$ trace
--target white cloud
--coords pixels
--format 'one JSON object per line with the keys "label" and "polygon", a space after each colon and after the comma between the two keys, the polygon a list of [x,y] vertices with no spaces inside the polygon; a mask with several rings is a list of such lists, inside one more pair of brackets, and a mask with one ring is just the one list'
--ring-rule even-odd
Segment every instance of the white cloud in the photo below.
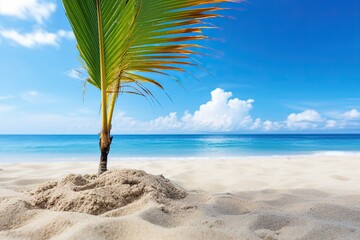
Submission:
{"label": "white cloud", "polygon": [[[128,116],[124,113],[118,114],[114,119],[114,132],[125,132],[129,133],[140,132],[179,132],[183,133],[198,132],[215,132],[248,131],[264,131],[268,132],[285,131],[320,130],[339,129],[359,127],[360,123],[344,120],[340,121],[325,117],[315,110],[310,109],[297,113],[292,113],[283,121],[277,121],[263,120],[259,118],[253,118],[250,113],[253,106],[254,100],[241,100],[237,98],[233,98],[231,92],[226,92],[219,87],[211,92],[211,99],[206,103],[201,105],[198,110],[193,113],[185,112],[183,116],[179,116],[175,111],[165,116],[161,116],[155,119],[148,121],[140,121],[134,118]],[[349,111],[347,115],[354,117],[358,116],[356,111]]]}
{"label": "white cloud", "polygon": [[[60,99],[55,96],[34,90],[29,90],[21,93],[17,96],[12,95],[0,96],[0,101],[5,101],[11,99],[15,99],[16,102],[19,99],[25,101],[29,103],[38,103],[45,104],[56,103],[60,101]],[[82,108],[77,112],[82,113],[89,113],[90,111],[91,110],[84,108]]]}
{"label": "white cloud", "polygon": [[[49,32],[43,29],[43,26],[39,26],[39,24],[36,24],[34,30],[26,32],[22,32],[16,29],[14,29],[8,26],[7,28],[0,28],[0,37],[8,40],[17,45],[29,48],[33,48],[39,46],[59,46],[61,40],[66,39],[75,39],[74,35],[72,31],[59,30],[55,32]],[[49,18],[52,13],[56,11],[56,5],[53,1],[37,0],[0,0],[0,15],[6,16],[10,16],[25,20],[34,19],[38,23],[42,23]]]}
{"label": "white cloud", "polygon": [[302,112],[297,114],[295,113],[290,114],[287,119],[291,122],[301,122],[305,121],[312,122],[319,122],[323,121],[321,116],[317,111],[313,110],[309,109],[311,110],[306,110]]}
{"label": "white cloud", "polygon": [[75,36],[73,32],[71,31],[59,30],[57,33],[58,36],[66,39],[75,39]]}
{"label": "white cloud", "polygon": [[30,91],[23,92],[20,96],[23,100],[29,103],[35,104],[39,103],[44,104],[50,104],[57,103],[62,100],[57,97],[50,94],[45,93],[37,91],[38,90],[28,90]]}
{"label": "white cloud", "polygon": [[48,19],[51,14],[56,11],[56,4],[52,2],[47,1],[35,0],[0,0],[0,15],[14,17],[25,20],[28,19],[33,19],[39,23],[43,23],[44,20]]}
{"label": "white cloud", "polygon": [[41,100],[41,95],[38,91],[32,90],[25,92],[21,94],[22,99],[30,103],[35,103]]}
{"label": "white cloud", "polygon": [[360,117],[360,112],[356,109],[352,109],[352,110],[345,112],[344,115],[345,119],[349,119],[350,120],[355,119],[359,119]]}
{"label": "white cloud", "polygon": [[249,113],[253,106],[252,105],[254,101],[253,99],[245,100],[241,100],[237,98],[232,98],[232,92],[226,92],[222,89],[218,88],[211,92],[211,100],[204,104],[200,106],[199,110],[198,110],[192,114],[188,113],[185,113],[181,120],[184,124],[186,129],[193,130],[216,131],[228,131],[250,127],[252,125],[253,121]]}
{"label": "white cloud", "polygon": [[264,130],[269,131],[273,130],[273,125],[275,124],[271,121],[268,120],[264,122],[263,125]]}
{"label": "white cloud", "polygon": [[249,128],[252,130],[260,129],[262,128],[262,124],[263,124],[261,119],[259,118],[257,118],[253,123],[251,127]]}
{"label": "white cloud", "polygon": [[[85,116],[61,114],[42,113],[40,114],[23,114],[19,111],[17,116],[14,110],[12,115],[5,115],[0,118],[0,132],[5,134],[9,133],[10,134],[41,134],[45,133],[60,134],[95,133],[99,131],[101,123],[96,113],[93,117]],[[16,121],[14,121],[14,116],[16,116]],[[29,123],[31,123],[31,127],[29,127]]]}
{"label": "white cloud", "polygon": [[0,30],[0,36],[9,40],[15,43],[15,44],[23,46],[29,48],[33,48],[37,46],[47,45],[50,46],[58,46],[61,40],[64,39],[73,39],[73,33],[62,30],[57,31],[59,32],[51,33],[41,29],[34,30],[33,32],[25,33],[21,33],[16,30],[12,29],[3,29],[5,30]]}
{"label": "white cloud", "polygon": [[[254,100],[241,100],[237,98],[232,98],[232,92],[226,92],[219,88],[218,88],[211,92],[211,100],[200,106],[198,110],[193,113],[186,112],[179,120],[177,113],[173,112],[166,116],[161,116],[153,120],[145,122],[141,122],[127,116],[123,113],[117,116],[113,127],[126,125],[126,130],[147,131],[161,131],[168,130],[192,132],[195,131],[223,132],[250,128],[254,124],[249,112],[252,109]],[[125,129],[114,129],[120,131]]]}
{"label": "white cloud", "polygon": [[316,111],[311,109],[304,111],[300,113],[294,113],[290,114],[287,118],[287,128],[294,130],[298,130],[298,129],[302,130],[307,129],[311,129],[318,128],[324,120],[320,114]]}
{"label": "white cloud", "polygon": [[146,122],[142,122],[135,119],[126,115],[124,112],[117,113],[114,117],[112,125],[112,131],[115,132],[142,132],[146,130],[145,127]]}
{"label": "white cloud", "polygon": [[337,111],[331,111],[326,113],[327,117],[325,128],[336,129],[356,128],[360,127],[360,112],[356,109],[351,109],[351,110],[343,112]]}
{"label": "white cloud", "polygon": [[15,98],[15,97],[11,95],[8,95],[4,96],[0,96],[0,102],[2,100],[6,100]]}
{"label": "white cloud", "polygon": [[174,112],[173,112],[166,116],[161,116],[157,118],[146,123],[146,128],[151,129],[179,129],[184,127],[184,126],[183,122],[178,121],[177,116],[178,115]]}
{"label": "white cloud", "polygon": [[249,130],[254,130],[267,131],[265,132],[272,131],[276,131],[284,128],[284,126],[283,122],[274,122],[269,120],[263,121],[259,118],[257,118],[253,123]]}
{"label": "white cloud", "polygon": [[16,108],[15,107],[11,105],[0,105],[0,113],[4,113],[12,110]]}
{"label": "white cloud", "polygon": [[82,73],[81,69],[71,69],[71,70],[66,72],[66,76],[67,75],[72,78],[74,79],[78,79],[81,80],[83,75],[84,76],[86,76]]}
{"label": "white cloud", "polygon": [[[122,112],[114,115],[112,133],[186,133],[209,132],[248,132],[252,131],[259,132],[274,132],[278,131],[285,132],[293,131],[298,132],[308,130],[332,131],[342,129],[360,129],[360,121],[356,119],[357,115],[357,111],[337,112],[343,119],[328,116],[327,114],[322,115],[318,111],[311,109],[296,113],[289,114],[287,118],[282,121],[277,121],[263,120],[259,118],[254,118],[250,113],[254,103],[253,99],[243,100],[233,97],[232,93],[218,88],[211,92],[211,99],[207,102],[199,106],[197,110],[191,113],[186,111],[182,116],[173,111],[167,115],[158,117],[148,121],[142,121],[127,115]],[[38,122],[38,124],[31,129],[32,133],[41,133],[45,132],[62,133],[89,133],[100,130],[100,120],[96,110],[83,107],[69,113],[59,114],[22,115],[16,118],[21,122]],[[55,102],[50,98],[52,97],[38,91],[32,90],[20,95],[23,100],[32,103],[36,103]],[[31,131],[25,127],[19,129],[14,127],[20,124],[13,120],[14,118],[3,119],[9,114],[3,114],[0,125],[13,126],[14,128],[7,127],[3,132],[26,132]],[[16,107],[7,105],[0,105],[0,112],[8,112]],[[345,115],[352,119],[345,119]],[[18,111],[11,111],[15,114]]]}
{"label": "white cloud", "polygon": [[291,130],[308,130],[315,129],[319,130],[334,129],[347,129],[356,128],[360,126],[360,122],[356,121],[360,119],[360,112],[355,109],[350,110],[344,113],[338,112],[329,112],[332,114],[327,114],[327,117],[323,117],[321,114],[314,110],[306,110],[300,113],[293,113],[288,116],[286,123],[286,129]]}
{"label": "white cloud", "polygon": [[333,120],[327,120],[326,123],[325,128],[334,128],[338,126],[338,125],[337,121]]}
{"label": "white cloud", "polygon": [[275,131],[279,130],[283,128],[283,124],[278,122],[271,122],[273,121],[266,120],[263,124],[262,129],[266,131]]}

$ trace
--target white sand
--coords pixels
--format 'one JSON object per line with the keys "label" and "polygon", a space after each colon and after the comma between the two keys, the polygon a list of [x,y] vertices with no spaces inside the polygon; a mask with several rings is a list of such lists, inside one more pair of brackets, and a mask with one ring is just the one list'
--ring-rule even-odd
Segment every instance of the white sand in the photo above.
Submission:
{"label": "white sand", "polygon": [[189,192],[186,198],[178,200],[172,200],[162,203],[155,201],[134,201],[129,205],[116,210],[115,218],[105,214],[95,216],[84,213],[53,211],[34,207],[28,191],[47,181],[60,179],[71,173],[81,174],[97,172],[97,162],[28,163],[0,164],[0,239],[176,239],[360,239],[360,156],[317,156],[315,157],[293,157],[257,158],[217,160],[117,161],[110,162],[109,169],[141,169],[156,175],[161,174]]}

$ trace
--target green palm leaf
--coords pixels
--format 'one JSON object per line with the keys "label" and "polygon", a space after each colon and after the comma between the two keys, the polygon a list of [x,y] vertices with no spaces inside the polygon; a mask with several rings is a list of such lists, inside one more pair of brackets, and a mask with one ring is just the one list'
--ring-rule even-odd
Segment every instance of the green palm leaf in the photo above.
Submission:
{"label": "green palm leaf", "polygon": [[88,81],[102,92],[102,115],[101,150],[110,146],[110,133],[112,116],[119,92],[135,94],[142,96],[153,96],[151,92],[144,84],[151,84],[163,89],[162,85],[154,79],[148,77],[148,72],[172,77],[169,71],[185,71],[183,67],[196,65],[189,56],[199,53],[194,49],[201,49],[197,42],[209,38],[203,34],[202,30],[210,27],[202,21],[205,19],[218,17],[217,11],[224,10],[217,4],[225,2],[236,2],[233,0],[63,0],[63,4],[77,41],[77,46],[85,68],[89,75]]}

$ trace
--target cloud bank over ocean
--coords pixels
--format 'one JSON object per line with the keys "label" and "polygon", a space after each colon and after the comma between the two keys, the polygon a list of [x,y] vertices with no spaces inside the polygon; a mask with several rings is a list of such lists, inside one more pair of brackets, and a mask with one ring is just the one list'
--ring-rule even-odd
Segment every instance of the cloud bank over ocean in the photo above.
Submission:
{"label": "cloud bank over ocean", "polygon": [[[322,115],[315,110],[310,109],[297,113],[290,113],[286,119],[282,121],[263,120],[260,118],[255,118],[251,115],[251,111],[254,107],[255,99],[242,100],[238,98],[233,98],[232,92],[227,92],[220,88],[211,91],[211,99],[207,102],[199,106],[198,110],[193,113],[186,111],[180,118],[175,111],[165,116],[161,116],[152,120],[143,122],[130,117],[123,113],[118,113],[114,125],[114,131],[143,131],[148,132],[168,130],[173,131],[198,132],[228,132],[245,130],[250,131],[262,131],[266,132],[283,130],[284,131],[291,131],[315,129],[322,130],[360,126],[360,115],[357,109],[353,109],[344,113],[339,113],[338,118],[334,119]],[[122,127],[126,125],[126,129]]]}
{"label": "cloud bank over ocean", "polygon": [[[182,114],[174,112],[145,121],[139,120],[123,112],[119,112],[115,117],[112,132],[115,133],[168,133],[227,132],[293,132],[307,130],[317,130],[321,131],[352,128],[360,128],[360,112],[355,108],[345,112],[332,112],[331,116],[325,113],[323,114],[313,109],[308,109],[301,112],[290,113],[287,118],[281,121],[264,120],[251,114],[251,110],[256,107],[256,103],[254,99],[249,99],[243,100],[233,96],[232,92],[228,92],[220,88],[217,88],[210,92],[210,99],[205,103],[198,106],[197,110],[193,112],[186,111]],[[50,114],[34,114],[21,116],[24,122],[34,122],[33,131],[44,131],[56,132],[56,128],[67,129],[67,133],[90,133],[97,129],[100,123],[96,111],[82,108],[75,112],[64,115]],[[35,104],[39,102],[39,98],[46,99],[50,102],[56,102],[56,99],[52,99],[45,94],[33,90],[20,94],[19,98],[31,104]],[[12,96],[0,96],[0,112],[8,112],[16,110],[16,106],[7,104],[5,102],[16,97]],[[52,122],[51,127],[46,123]],[[12,125],[9,120],[8,127]]]}

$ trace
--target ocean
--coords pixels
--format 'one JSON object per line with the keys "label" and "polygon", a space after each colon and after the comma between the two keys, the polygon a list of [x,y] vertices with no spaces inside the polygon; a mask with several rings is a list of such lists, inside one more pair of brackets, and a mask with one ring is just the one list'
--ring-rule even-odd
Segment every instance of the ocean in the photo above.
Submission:
{"label": "ocean", "polygon": [[[143,159],[178,158],[224,158],[258,156],[315,155],[360,155],[360,134],[286,134],[242,135],[219,135],[115,135],[109,157],[118,158]],[[0,135],[0,162],[49,161],[73,161],[82,160],[97,161],[99,156],[98,135]]]}

